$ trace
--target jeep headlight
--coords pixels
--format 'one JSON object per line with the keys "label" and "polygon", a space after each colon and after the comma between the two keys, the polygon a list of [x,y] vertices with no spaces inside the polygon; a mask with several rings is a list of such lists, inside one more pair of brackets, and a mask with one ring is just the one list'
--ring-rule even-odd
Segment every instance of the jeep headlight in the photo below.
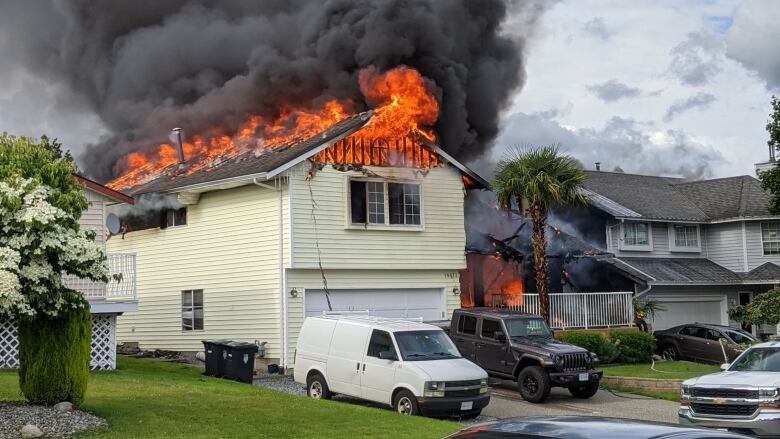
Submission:
{"label": "jeep headlight", "polygon": [[484,378],[480,380],[480,388],[479,393],[486,393],[488,389],[488,379],[486,378]]}
{"label": "jeep headlight", "polygon": [[563,356],[557,355],[553,355],[553,361],[557,368],[563,368],[564,364],[564,360]]}
{"label": "jeep headlight", "polygon": [[445,392],[444,390],[445,386],[445,382],[437,381],[431,381],[425,383],[425,388],[423,394],[424,397],[445,397]]}

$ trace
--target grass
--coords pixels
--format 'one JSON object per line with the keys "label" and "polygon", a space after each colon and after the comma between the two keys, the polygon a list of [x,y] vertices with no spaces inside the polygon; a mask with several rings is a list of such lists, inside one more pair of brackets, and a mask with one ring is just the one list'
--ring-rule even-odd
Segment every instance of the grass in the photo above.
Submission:
{"label": "grass", "polygon": [[642,364],[620,365],[611,366],[609,365],[602,366],[605,376],[614,376],[663,379],[688,379],[719,371],[719,367],[714,365],[702,364],[684,361],[668,361],[655,364],[655,370],[651,370],[651,364]]}
{"label": "grass", "polygon": [[[606,365],[602,367],[605,376],[617,376],[626,377],[682,380],[692,378],[720,371],[718,366],[682,361],[668,361],[655,364],[655,370],[651,369],[651,364],[613,365]],[[679,392],[673,391],[658,391],[607,385],[602,384],[602,387],[610,390],[636,394],[661,399],[672,401],[679,401]]]}
{"label": "grass", "polygon": [[[119,357],[117,371],[91,373],[87,393],[82,409],[107,419],[111,427],[77,436],[81,438],[176,438],[315,437],[440,438],[459,429],[460,425],[454,422],[418,417],[403,417],[391,411],[332,401],[319,401],[201,375],[201,370],[191,366]],[[0,371],[0,400],[22,400],[16,371]]]}

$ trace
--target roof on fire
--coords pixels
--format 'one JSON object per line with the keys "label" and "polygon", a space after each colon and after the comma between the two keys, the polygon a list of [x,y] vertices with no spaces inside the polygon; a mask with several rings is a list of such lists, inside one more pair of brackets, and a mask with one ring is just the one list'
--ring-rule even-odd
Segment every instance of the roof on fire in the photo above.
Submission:
{"label": "roof on fire", "polygon": [[772,263],[766,263],[747,273],[737,273],[704,258],[644,258],[620,257],[608,262],[621,265],[622,268],[629,267],[643,276],[648,284],[708,284],[713,285],[736,284],[751,284],[776,283],[780,277],[780,267]]}
{"label": "roof on fire", "polygon": [[678,221],[707,222],[743,218],[771,216],[767,208],[769,196],[761,187],[758,180],[749,175],[698,181],[687,181],[683,179],[599,171],[586,171],[589,177],[584,186],[593,206],[618,218],[636,218]]}
{"label": "roof on fire", "polygon": [[[269,150],[260,154],[249,152],[218,162],[213,163],[189,174],[171,175],[164,175],[127,191],[133,195],[152,193],[176,192],[180,189],[239,179],[265,174],[270,178],[292,166],[309,158],[362,128],[369,123],[373,115],[372,110],[348,117],[327,129],[314,135],[304,141]],[[462,172],[472,178],[485,188],[489,188],[489,183],[474,172],[448,155],[436,145],[424,142],[425,146],[431,149]]]}

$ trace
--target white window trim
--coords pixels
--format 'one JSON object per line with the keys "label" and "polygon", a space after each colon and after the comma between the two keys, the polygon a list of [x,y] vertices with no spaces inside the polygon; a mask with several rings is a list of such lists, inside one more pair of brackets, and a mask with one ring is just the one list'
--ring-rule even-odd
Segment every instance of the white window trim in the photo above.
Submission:
{"label": "white window trim", "polygon": [[[620,226],[619,237],[619,242],[620,250],[629,251],[652,251],[653,247],[653,234],[652,223],[648,222],[638,221],[628,221],[626,222],[621,222]],[[627,245],[624,238],[625,236],[624,229],[625,223],[636,224],[646,224],[648,229],[648,245]]]}
{"label": "white window trim", "polygon": [[[418,180],[408,179],[393,179],[373,178],[349,177],[345,179],[346,210],[345,221],[345,229],[356,230],[371,230],[404,231],[415,232],[424,231],[425,227],[425,216],[423,186],[422,182]],[[379,182],[383,183],[384,189],[384,224],[358,223],[352,223],[351,202],[351,181],[374,182]],[[419,186],[420,208],[420,225],[390,224],[388,183],[409,184],[414,184]]]}
{"label": "white window trim", "polygon": [[[768,223],[780,223],[780,221],[774,220],[776,221],[761,221],[759,224],[759,233],[761,240],[761,244],[762,256],[775,257],[776,257],[780,256],[780,255],[776,254],[767,254],[764,249],[764,244],[765,242],[763,238],[763,224]],[[745,226],[743,221],[743,223],[743,234],[744,232],[744,228]],[[769,242],[778,242],[776,241],[766,241]]]}
{"label": "white window trim", "polygon": [[179,210],[177,209],[167,209],[166,212],[166,226],[163,230],[174,229],[178,228],[187,227],[189,223],[189,214],[190,214],[188,206],[187,207],[186,205],[181,208],[185,209],[186,221],[184,224],[167,225],[167,219],[168,211],[175,210]]}
{"label": "white window trim", "polygon": [[[203,295],[203,303],[201,307],[203,310],[203,329],[194,329],[188,330],[184,329],[183,324],[183,318],[184,306],[181,302],[179,321],[180,321],[180,330],[182,334],[206,332],[206,315],[205,311],[206,297],[204,288],[186,288],[181,290],[180,289],[180,293],[187,291],[193,292],[197,290],[201,290]],[[194,294],[193,296],[193,327],[194,325]]]}
{"label": "white window trim", "polygon": [[[675,252],[686,252],[701,253],[701,228],[699,224],[681,223],[668,223],[669,239],[669,245],[670,251]],[[697,246],[693,247],[682,247],[676,245],[675,227],[676,225],[689,226],[695,226],[697,235]]]}

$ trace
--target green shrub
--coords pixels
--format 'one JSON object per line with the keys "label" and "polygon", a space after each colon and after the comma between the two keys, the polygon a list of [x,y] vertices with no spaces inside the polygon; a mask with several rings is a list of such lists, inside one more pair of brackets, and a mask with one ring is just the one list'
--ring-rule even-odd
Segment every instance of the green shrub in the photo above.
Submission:
{"label": "green shrub", "polygon": [[73,310],[64,315],[55,318],[42,316],[20,320],[18,328],[20,366],[19,371],[20,386],[23,394],[32,404],[51,405],[65,401],[78,405],[82,402],[86,391],[89,368],[91,344],[92,318],[90,311],[86,308]]}
{"label": "green shrub", "polygon": [[618,351],[618,356],[617,361],[623,363],[641,363],[650,362],[652,356],[655,351],[655,338],[649,333],[632,330],[617,330],[610,333],[610,338],[612,342],[616,347]]}
{"label": "green shrub", "polygon": [[618,351],[614,344],[605,336],[599,332],[579,331],[568,331],[563,333],[558,337],[560,341],[584,348],[591,352],[595,353],[599,358],[601,364],[608,364],[614,362],[618,355]]}

